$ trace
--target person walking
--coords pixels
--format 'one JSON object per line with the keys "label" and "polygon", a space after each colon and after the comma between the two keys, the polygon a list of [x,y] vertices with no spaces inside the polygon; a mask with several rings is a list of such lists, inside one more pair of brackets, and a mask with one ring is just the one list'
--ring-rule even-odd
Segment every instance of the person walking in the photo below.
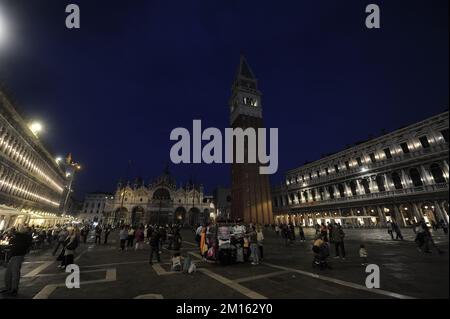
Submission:
{"label": "person walking", "polygon": [[133,246],[134,241],[135,237],[135,231],[133,227],[131,225],[128,230],[127,247],[128,248],[132,248]]}
{"label": "person walking", "polygon": [[445,235],[446,234],[447,236],[448,232],[448,226],[442,218],[439,223],[439,224],[442,229]]}
{"label": "person walking", "polygon": [[128,239],[128,230],[126,226],[122,226],[122,227],[119,234],[120,243],[120,247],[121,251],[124,251],[126,248],[126,242]]}
{"label": "person walking", "polygon": [[296,238],[295,237],[295,227],[292,222],[291,224],[290,222],[289,227],[289,236],[290,244],[294,243]]}
{"label": "person walking", "polygon": [[6,271],[4,275],[5,288],[0,293],[13,297],[17,297],[19,287],[20,279],[20,273],[22,264],[24,260],[24,256],[28,253],[31,247],[32,243],[32,237],[30,232],[28,228],[21,226],[18,230],[13,232],[12,238],[10,241],[11,250],[10,251],[10,257],[8,262]]}
{"label": "person walking", "polygon": [[332,235],[333,241],[335,245],[335,250],[336,254],[335,258],[339,258],[340,256],[344,261],[346,255],[345,251],[344,240],[345,234],[343,230],[342,226],[335,224],[334,226],[333,224]]}
{"label": "person walking", "polygon": [[391,221],[388,221],[387,224],[387,229],[388,233],[391,237],[392,240],[394,240],[393,231],[393,226]]}
{"label": "person walking", "polygon": [[160,235],[158,231],[156,230],[152,232],[152,235],[150,239],[150,251],[149,264],[152,265],[153,263],[153,255],[156,253],[157,262],[159,263],[160,261],[160,252],[159,254],[160,245],[159,240],[160,242]]}
{"label": "person walking", "polygon": [[394,221],[392,224],[393,231],[396,233],[396,238],[395,238],[396,240],[401,239],[399,240],[403,241],[403,238],[400,227],[399,226],[397,223],[397,222]]}
{"label": "person walking", "polygon": [[330,242],[333,242],[332,236],[332,232],[334,227],[333,226],[334,222],[330,223],[331,222],[327,222],[327,227],[326,225],[328,232],[328,238]]}
{"label": "person walking", "polygon": [[57,236],[57,243],[55,248],[53,251],[52,255],[55,256],[60,246],[64,247],[64,243],[68,235],[67,229],[66,228],[62,228],[64,229],[61,229]]}
{"label": "person walking", "polygon": [[89,238],[90,229],[88,225],[85,225],[83,228],[84,232],[83,230],[83,243],[86,244],[87,242],[88,236]]}
{"label": "person walking", "polygon": [[259,263],[259,258],[258,245],[257,234],[255,226],[252,226],[250,229],[249,239],[250,241],[250,248],[252,260],[252,265],[258,265]]}
{"label": "person walking", "polygon": [[59,268],[65,269],[68,265],[70,265],[74,263],[74,258],[75,250],[78,246],[79,242],[79,235],[77,231],[77,229],[71,229],[69,232],[68,236],[64,244],[64,257],[61,264]]}
{"label": "person walking", "polygon": [[262,227],[260,226],[258,226],[256,231],[257,233],[257,242],[259,253],[259,257],[262,261],[264,257],[263,250],[264,235],[263,234]]}
{"label": "person walking", "polygon": [[108,237],[111,231],[111,229],[109,225],[108,224],[105,228],[104,235],[104,244],[105,246],[108,242]]}
{"label": "person walking", "polygon": [[300,240],[301,242],[305,242],[306,241],[305,238],[304,230],[302,226],[300,224],[299,226],[299,234]]}
{"label": "person walking", "polygon": [[320,233],[323,240],[323,241],[328,242],[328,229],[324,223],[321,223],[320,229]]}
{"label": "person walking", "polygon": [[95,244],[100,244],[101,242],[101,237],[102,229],[100,225],[97,225],[95,228]]}
{"label": "person walking", "polygon": [[180,250],[182,242],[182,239],[179,228],[177,226],[174,231],[173,244],[173,249],[177,251]]}
{"label": "person walking", "polygon": [[135,236],[136,240],[135,250],[142,250],[144,247],[144,233],[142,227],[139,227],[137,231],[136,232]]}

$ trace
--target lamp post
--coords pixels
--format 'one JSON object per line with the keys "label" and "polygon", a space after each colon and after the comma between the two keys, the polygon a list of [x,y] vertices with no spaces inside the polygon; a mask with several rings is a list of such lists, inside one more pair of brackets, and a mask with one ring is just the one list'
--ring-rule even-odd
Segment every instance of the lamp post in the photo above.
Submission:
{"label": "lamp post", "polygon": [[62,162],[61,158],[58,157],[56,160],[57,163],[63,166],[64,170],[65,170],[66,178],[68,178],[67,191],[63,204],[62,208],[63,214],[67,214],[67,206],[70,194],[72,191],[72,186],[75,175],[80,169],[81,171],[81,165],[77,163],[73,162],[70,152],[67,157],[65,162]]}

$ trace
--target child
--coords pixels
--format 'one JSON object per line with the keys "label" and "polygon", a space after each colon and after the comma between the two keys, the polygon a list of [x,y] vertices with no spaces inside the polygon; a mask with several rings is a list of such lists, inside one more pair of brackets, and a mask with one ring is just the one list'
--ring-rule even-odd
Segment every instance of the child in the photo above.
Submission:
{"label": "child", "polygon": [[368,261],[367,262],[368,253],[366,249],[364,244],[361,244],[360,247],[359,251],[359,255],[361,259],[362,263],[360,264],[364,266],[367,265]]}
{"label": "child", "polygon": [[172,266],[171,270],[174,271],[182,271],[183,259],[180,254],[181,253],[175,253],[173,257],[172,258]]}

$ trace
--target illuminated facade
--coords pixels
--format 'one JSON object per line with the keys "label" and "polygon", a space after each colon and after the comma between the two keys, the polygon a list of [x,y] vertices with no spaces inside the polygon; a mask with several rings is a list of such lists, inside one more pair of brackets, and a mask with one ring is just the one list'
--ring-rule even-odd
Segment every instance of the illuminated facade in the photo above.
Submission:
{"label": "illuminated facade", "polygon": [[104,220],[104,216],[108,216],[114,209],[114,198],[113,194],[97,192],[86,194],[78,218],[82,222],[98,222],[102,224]]}
{"label": "illuminated facade", "polygon": [[0,231],[20,223],[26,223],[38,225],[51,225],[59,219],[60,209],[65,193],[65,187],[66,179],[63,171],[56,162],[53,156],[48,151],[16,110],[11,102],[0,89]]}
{"label": "illuminated facade", "polygon": [[445,112],[385,135],[359,144],[345,150],[292,170],[287,171],[284,185],[274,188],[272,201],[277,222],[284,223],[289,221],[309,226],[319,223],[333,220],[347,226],[380,227],[385,226],[387,221],[394,220],[400,225],[407,226],[423,217],[429,224],[436,223],[442,220],[448,224],[449,216],[448,194],[449,190],[449,113]]}
{"label": "illuminated facade", "polygon": [[194,225],[198,223],[206,222],[212,217],[211,214],[215,211],[212,197],[204,194],[202,186],[198,186],[189,185],[182,187],[177,187],[175,182],[167,168],[163,174],[155,180],[146,185],[138,179],[132,186],[128,183],[127,185],[118,184],[114,197],[113,211],[105,217],[105,223],[112,224],[118,223],[135,225],[151,223],[154,224],[160,224],[179,223],[185,225]]}

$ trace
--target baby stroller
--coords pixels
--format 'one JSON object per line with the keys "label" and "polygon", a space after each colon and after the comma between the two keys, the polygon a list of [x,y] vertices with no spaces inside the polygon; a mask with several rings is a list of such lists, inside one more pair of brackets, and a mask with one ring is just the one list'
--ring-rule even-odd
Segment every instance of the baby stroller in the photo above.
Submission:
{"label": "baby stroller", "polygon": [[328,243],[324,242],[322,242],[318,245],[314,244],[313,248],[314,256],[312,264],[313,268],[318,268],[321,270],[328,269],[326,268],[331,269],[330,265],[328,264],[327,259],[329,256],[329,248]]}

